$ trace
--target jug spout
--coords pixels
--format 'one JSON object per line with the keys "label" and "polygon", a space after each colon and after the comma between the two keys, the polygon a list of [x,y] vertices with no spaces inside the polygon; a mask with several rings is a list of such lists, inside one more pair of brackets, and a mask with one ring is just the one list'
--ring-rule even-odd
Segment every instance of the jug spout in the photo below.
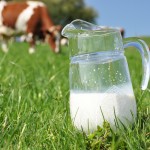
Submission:
{"label": "jug spout", "polygon": [[63,28],[62,33],[63,36],[68,38],[71,37],[76,36],[80,33],[86,33],[90,31],[102,30],[101,29],[101,27],[85,21],[83,20],[77,19],[73,21],[69,24],[68,24]]}

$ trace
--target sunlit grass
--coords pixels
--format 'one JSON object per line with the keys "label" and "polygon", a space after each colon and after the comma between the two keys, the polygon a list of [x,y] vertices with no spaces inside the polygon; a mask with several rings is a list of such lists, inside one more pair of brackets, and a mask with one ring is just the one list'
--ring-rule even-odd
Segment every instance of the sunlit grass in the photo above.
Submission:
{"label": "sunlit grass", "polygon": [[[129,65],[132,80],[138,108],[138,116],[135,125],[131,128],[127,129],[116,134],[111,132],[108,126],[101,131],[100,129],[89,137],[83,133],[76,130],[72,125],[69,112],[69,81],[68,77],[69,63],[69,51],[65,46],[60,54],[55,54],[49,50],[48,46],[44,44],[37,46],[37,51],[34,55],[29,55],[27,50],[29,46],[25,43],[12,43],[10,46],[10,51],[7,55],[0,51],[0,145],[1,149],[54,149],[58,150],[87,149],[97,149],[97,142],[99,145],[99,140],[103,139],[102,141],[103,149],[146,149],[150,148],[150,111],[149,107],[150,93],[150,85],[148,90],[144,91],[140,91],[140,82],[142,77],[141,70],[142,69],[140,55],[133,49],[128,49],[125,54],[126,54]],[[105,132],[107,132],[107,136],[105,136]]]}

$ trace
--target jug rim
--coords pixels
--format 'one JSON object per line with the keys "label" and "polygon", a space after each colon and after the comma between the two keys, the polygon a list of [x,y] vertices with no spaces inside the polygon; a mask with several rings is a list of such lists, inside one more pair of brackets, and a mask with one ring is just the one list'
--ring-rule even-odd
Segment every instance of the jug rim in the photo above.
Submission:
{"label": "jug rim", "polygon": [[[70,37],[85,36],[102,36],[111,34],[120,33],[119,29],[111,27],[107,26],[109,27],[95,25],[91,23],[78,19],[77,19],[73,21],[69,24],[68,24],[62,29],[61,34],[65,37]],[[89,26],[94,26],[94,28],[91,28],[91,29],[87,27],[86,29],[86,26],[78,28],[73,25],[74,21],[75,22],[79,21],[88,23]]]}
{"label": "jug rim", "polygon": [[84,36],[82,37],[86,36],[84,37],[89,36],[103,36],[111,34],[119,33],[121,32],[117,29],[109,28],[106,29],[96,30],[83,30],[79,29],[81,30],[77,29],[73,30],[72,29],[68,29],[66,34],[65,32],[64,34],[64,30],[63,29],[61,33],[64,37],[68,37],[66,38],[71,37]]}

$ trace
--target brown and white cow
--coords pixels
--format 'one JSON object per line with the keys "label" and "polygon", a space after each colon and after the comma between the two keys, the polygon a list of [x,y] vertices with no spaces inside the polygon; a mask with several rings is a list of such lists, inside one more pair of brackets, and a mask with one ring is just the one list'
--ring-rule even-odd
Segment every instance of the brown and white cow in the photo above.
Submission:
{"label": "brown and white cow", "polygon": [[59,26],[55,26],[48,14],[47,8],[46,7],[44,3],[35,1],[19,2],[10,2],[8,3],[4,1],[0,1],[0,38],[3,39],[2,46],[3,51],[7,53],[8,49],[6,43],[6,39],[14,35],[25,35],[26,39],[29,43],[30,44],[29,53],[33,53],[35,50],[34,51],[35,44],[35,40],[37,37],[44,40],[48,42],[54,52],[59,52],[60,38],[60,31],[61,27]]}

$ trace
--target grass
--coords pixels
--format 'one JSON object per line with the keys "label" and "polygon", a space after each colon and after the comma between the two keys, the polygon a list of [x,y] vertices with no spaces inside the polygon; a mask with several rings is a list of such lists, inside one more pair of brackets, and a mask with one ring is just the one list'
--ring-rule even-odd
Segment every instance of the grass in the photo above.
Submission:
{"label": "grass", "polygon": [[[141,62],[140,55],[133,48],[126,51],[126,55],[128,60],[132,80],[138,108],[138,116],[134,126],[118,133],[113,133],[110,129],[108,123],[104,124],[104,129],[99,128],[96,132],[88,136],[83,133],[76,130],[73,126],[71,122],[69,108],[69,82],[68,78],[69,64],[69,51],[65,46],[63,49],[61,54],[55,54],[50,51],[48,45],[38,45],[36,54],[29,55],[27,50],[29,46],[25,43],[12,43],[10,46],[11,51],[7,54],[5,54],[0,51],[0,149],[40,149],[61,150],[108,149],[122,149],[142,150],[150,149],[150,109],[149,105],[150,95],[150,84],[146,91],[140,91],[141,71]],[[149,45],[150,45],[150,41],[148,38],[144,38]]]}

